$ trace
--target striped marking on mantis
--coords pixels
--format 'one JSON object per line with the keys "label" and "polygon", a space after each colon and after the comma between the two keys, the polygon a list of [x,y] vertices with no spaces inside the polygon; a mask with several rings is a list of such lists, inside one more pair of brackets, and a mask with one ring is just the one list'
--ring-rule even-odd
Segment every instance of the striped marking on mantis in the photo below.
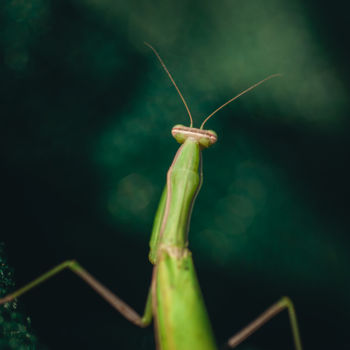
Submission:
{"label": "striped marking on mantis", "polygon": [[[206,117],[199,128],[194,128],[192,116],[185,100],[174,80],[158,53],[150,44],[144,43],[154,52],[177,91],[185,107],[190,119],[190,126],[177,125],[172,128],[172,136],[181,144],[167,173],[166,184],[155,217],[150,243],[149,259],[154,266],[151,285],[149,291],[143,316],[141,316],[88,272],[77,262],[73,260],[64,262],[50,270],[18,290],[0,299],[0,305],[11,301],[47,280],[63,270],[68,269],[80,277],[127,319],[139,327],[146,327],[154,317],[156,347],[160,350],[213,350],[217,349],[211,326],[195,271],[191,253],[188,247],[188,233],[191,214],[194,202],[202,184],[202,150],[208,148],[217,141],[217,134],[213,131],[203,129],[207,121],[220,110],[236,99],[269,79],[279,76],[280,74],[271,75],[248,88],[226,102]],[[228,340],[227,345],[232,348],[238,345],[270,319],[286,308],[289,314],[294,342],[296,350],[302,350],[294,306],[288,297],[284,297],[265,311],[251,323]]]}

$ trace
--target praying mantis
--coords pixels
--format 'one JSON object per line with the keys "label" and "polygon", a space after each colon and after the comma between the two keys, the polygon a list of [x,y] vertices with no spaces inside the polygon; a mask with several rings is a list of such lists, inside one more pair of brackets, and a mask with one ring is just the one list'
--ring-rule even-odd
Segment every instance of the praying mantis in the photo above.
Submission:
{"label": "praying mantis", "polygon": [[[149,44],[145,43],[154,53],[173,84],[185,107],[190,120],[190,126],[177,125],[172,128],[172,136],[181,144],[167,173],[166,182],[155,217],[150,242],[149,260],[153,265],[152,281],[149,290],[143,315],[141,316],[82,267],[77,261],[71,260],[62,263],[32,281],[23,287],[1,298],[0,304],[10,302],[63,270],[68,269],[80,277],[128,320],[140,327],[147,327],[154,317],[154,323],[156,346],[158,350],[215,350],[217,347],[196,274],[191,252],[188,248],[188,236],[191,214],[195,200],[201,187],[203,178],[202,169],[202,151],[216,143],[218,137],[214,131],[204,129],[205,124],[217,112],[242,95],[268,80],[281,75],[277,74],[271,75],[248,88],[226,102],[206,117],[199,128],[194,128],[192,116],[187,104],[172,76],[156,50]],[[248,325],[228,340],[227,345],[232,348],[238,345],[270,319],[283,310],[288,310],[294,342],[295,350],[302,350],[295,310],[292,301],[287,297],[283,297]]]}

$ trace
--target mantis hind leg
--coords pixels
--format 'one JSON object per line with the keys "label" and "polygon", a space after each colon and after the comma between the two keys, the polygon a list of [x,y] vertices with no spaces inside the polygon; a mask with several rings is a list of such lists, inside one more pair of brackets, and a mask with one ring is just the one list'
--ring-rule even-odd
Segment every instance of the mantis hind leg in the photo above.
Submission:
{"label": "mantis hind leg", "polygon": [[101,283],[87,271],[77,262],[73,260],[68,260],[58,265],[19,289],[1,298],[0,299],[0,305],[11,301],[54,276],[64,270],[69,269],[81,278],[114,308],[122,314],[127,319],[131,322],[140,327],[145,327],[150,324],[152,318],[152,314],[151,291],[149,291],[143,316],[142,317],[133,309]]}
{"label": "mantis hind leg", "polygon": [[295,346],[295,350],[302,350],[302,347],[299,329],[296,314],[293,303],[289,297],[283,297],[277,302],[271,306],[253,321],[228,340],[227,344],[229,348],[233,348],[238,345],[272,318],[285,309],[289,310],[288,311],[291,327],[293,337]]}

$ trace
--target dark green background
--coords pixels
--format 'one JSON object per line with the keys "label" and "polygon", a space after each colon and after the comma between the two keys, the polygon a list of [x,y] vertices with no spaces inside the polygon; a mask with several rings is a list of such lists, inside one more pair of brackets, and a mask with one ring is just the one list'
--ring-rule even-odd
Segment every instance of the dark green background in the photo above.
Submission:
{"label": "dark green background", "polygon": [[[272,80],[241,98],[221,112],[207,125],[219,134],[218,144],[204,152],[204,183],[193,213],[190,242],[207,306],[219,345],[282,295],[289,295],[295,302],[305,349],[349,349],[350,296],[349,269],[349,114],[349,45],[346,41],[349,13],[342,2],[256,0],[224,1],[185,1],[45,0],[3,0],[0,5],[1,167],[1,237],[19,286],[63,260],[74,258],[136,309],[142,312],[152,269],[147,260],[149,235],[157,202],[164,184],[166,171],[178,146],[169,133],[176,123],[188,124],[186,113],[174,89],[151,51],[142,44],[145,39],[156,47],[168,66],[189,104],[197,125],[209,113],[232,96],[271,73],[284,73],[283,78]],[[126,321],[71,273],[66,272],[20,299],[20,304],[31,318],[33,328],[41,343],[49,349],[154,349],[153,329],[140,330]],[[247,341],[238,349],[293,349],[287,316],[282,314]]]}

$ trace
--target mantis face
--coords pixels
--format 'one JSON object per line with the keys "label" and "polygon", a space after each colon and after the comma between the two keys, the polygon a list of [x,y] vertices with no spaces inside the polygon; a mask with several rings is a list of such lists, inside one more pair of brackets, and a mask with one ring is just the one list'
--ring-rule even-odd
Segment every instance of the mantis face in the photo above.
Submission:
{"label": "mantis face", "polygon": [[185,142],[187,138],[191,138],[197,141],[201,148],[208,148],[212,145],[217,142],[217,134],[212,130],[205,130],[191,127],[187,127],[182,125],[175,125],[172,129],[172,135],[176,140],[177,142],[181,143],[181,144]]}

